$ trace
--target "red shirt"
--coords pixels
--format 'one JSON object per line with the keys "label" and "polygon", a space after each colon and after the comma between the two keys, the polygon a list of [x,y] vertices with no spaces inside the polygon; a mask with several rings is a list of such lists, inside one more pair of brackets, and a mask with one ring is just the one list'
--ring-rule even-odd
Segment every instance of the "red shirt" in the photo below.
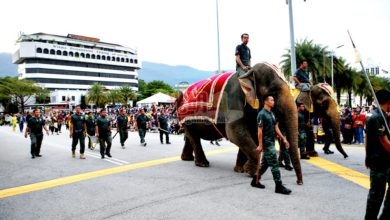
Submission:
{"label": "red shirt", "polygon": [[363,127],[365,126],[366,116],[367,115],[360,113],[358,116],[356,113],[352,115],[353,124],[353,128]]}

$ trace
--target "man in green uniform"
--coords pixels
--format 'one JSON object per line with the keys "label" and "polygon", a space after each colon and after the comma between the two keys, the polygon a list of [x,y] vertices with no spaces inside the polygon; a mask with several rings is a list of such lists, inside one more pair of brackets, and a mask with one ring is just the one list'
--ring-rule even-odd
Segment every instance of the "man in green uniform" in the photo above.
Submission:
{"label": "man in green uniform", "polygon": [[88,148],[90,149],[94,149],[93,142],[91,137],[95,136],[95,129],[96,121],[93,115],[93,112],[89,112],[88,115],[88,117],[86,119],[86,127],[89,141]]}
{"label": "man in green uniform", "polygon": [[120,142],[123,149],[125,149],[125,148],[124,144],[128,137],[128,128],[127,130],[128,124],[128,117],[126,114],[126,113],[125,109],[120,109],[119,111],[119,115],[117,119],[116,127],[118,132],[119,132],[120,136]]}
{"label": "man in green uniform", "polygon": [[100,150],[101,158],[104,159],[106,154],[108,157],[112,157],[110,153],[111,146],[112,142],[111,131],[111,124],[107,117],[107,113],[105,109],[100,110],[100,117],[96,120],[95,135],[95,136],[99,137]]}
{"label": "man in green uniform", "polygon": [[158,126],[160,134],[160,141],[162,145],[163,143],[163,136],[165,133],[166,140],[166,144],[172,144],[169,141],[168,124],[168,118],[166,114],[165,115],[165,110],[162,110],[159,116],[158,117]]}
{"label": "man in green uniform", "polygon": [[139,111],[139,114],[136,119],[135,128],[138,129],[139,134],[140,138],[141,145],[146,146],[147,144],[145,141],[146,130],[147,128],[148,123],[150,120],[145,114],[145,112],[143,108],[142,107]]}
{"label": "man in green uniform", "polygon": [[27,138],[28,134],[30,135],[31,143],[31,150],[32,160],[36,157],[41,157],[40,153],[41,143],[42,145],[43,135],[42,128],[45,129],[47,135],[49,135],[49,132],[45,124],[45,122],[40,116],[40,110],[36,108],[33,112],[33,117],[31,117],[28,121],[27,127],[25,131],[25,138]]}
{"label": "man in green uniform", "polygon": [[247,45],[249,41],[249,34],[245,33],[241,35],[241,39],[242,43],[236,46],[235,54],[236,58],[236,71],[238,75],[238,79],[242,89],[246,97],[247,102],[252,108],[257,109],[259,108],[259,104],[257,98],[256,100],[256,95],[253,84],[250,78],[251,76],[248,72],[248,71],[251,67],[251,52],[248,46]]}
{"label": "man in green uniform", "polygon": [[307,141],[306,129],[305,114],[304,116],[305,107],[303,103],[299,103],[297,104],[298,108],[298,131],[299,139],[298,146],[300,151],[301,159],[310,159],[310,158],[306,153],[306,139]]}
{"label": "man in green uniform", "polygon": [[70,138],[72,138],[72,157],[75,158],[75,151],[79,140],[80,142],[80,159],[86,159],[84,155],[85,147],[85,136],[84,131],[85,133],[86,129],[85,117],[82,115],[80,106],[76,106],[76,114],[73,114],[71,118],[70,129]]}
{"label": "man in green uniform", "polygon": [[[365,219],[369,220],[373,219],[377,219],[386,190],[386,184],[389,188],[390,182],[390,135],[385,125],[389,120],[389,118],[385,112],[390,112],[390,90],[379,90],[376,94],[380,107],[373,112],[372,116],[367,118],[366,127],[366,157],[365,161],[366,165],[370,170],[370,189],[368,194]],[[390,219],[390,191],[387,190],[382,213],[379,219]],[[383,115],[388,118],[384,121],[380,111],[382,111]]]}
{"label": "man in green uniform", "polygon": [[[285,144],[287,149],[289,149],[289,143],[279,130],[275,117],[271,110],[274,105],[274,98],[270,95],[266,95],[264,99],[264,107],[259,113],[257,117],[258,131],[258,140],[259,144],[256,150],[259,153],[263,151],[263,155],[261,163],[260,173],[260,177],[264,174],[269,167],[271,167],[271,171],[276,185],[275,189],[275,193],[279,193],[288,195],[292,191],[283,186],[279,169],[276,151],[275,144],[275,134],[279,136]],[[251,184],[253,187],[256,182],[256,176],[254,176]],[[261,189],[266,187],[259,183]]]}

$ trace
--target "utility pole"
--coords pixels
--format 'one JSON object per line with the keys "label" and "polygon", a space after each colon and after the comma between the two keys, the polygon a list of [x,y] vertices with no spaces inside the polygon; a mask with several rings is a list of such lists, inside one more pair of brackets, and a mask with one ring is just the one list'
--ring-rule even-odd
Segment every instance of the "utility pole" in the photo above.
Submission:
{"label": "utility pole", "polygon": [[291,64],[291,75],[293,75],[293,74],[296,69],[296,59],[295,44],[294,29],[293,18],[292,1],[293,0],[286,0],[286,4],[288,4],[289,8],[289,16],[290,34],[290,42]]}

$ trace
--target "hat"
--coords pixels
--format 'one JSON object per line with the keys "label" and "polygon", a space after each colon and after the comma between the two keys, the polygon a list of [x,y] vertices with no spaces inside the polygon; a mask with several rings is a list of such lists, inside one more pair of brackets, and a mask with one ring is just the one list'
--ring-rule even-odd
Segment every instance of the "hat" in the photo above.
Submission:
{"label": "hat", "polygon": [[384,89],[377,91],[376,94],[375,94],[378,100],[379,104],[384,104],[389,101],[390,101],[390,92],[389,90],[385,90]]}

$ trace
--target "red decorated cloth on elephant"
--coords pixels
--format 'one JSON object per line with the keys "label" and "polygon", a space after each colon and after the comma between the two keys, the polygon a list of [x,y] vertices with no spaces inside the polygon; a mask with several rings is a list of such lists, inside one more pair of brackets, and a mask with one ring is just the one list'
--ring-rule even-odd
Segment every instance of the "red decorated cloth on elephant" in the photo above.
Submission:
{"label": "red decorated cloth on elephant", "polygon": [[230,78],[234,73],[224,73],[215,75],[205,80],[200,81],[192,85],[183,92],[183,99],[181,104],[178,110],[178,114],[180,122],[183,123],[188,120],[208,120],[214,123],[216,123],[219,107],[224,89],[227,83]]}

